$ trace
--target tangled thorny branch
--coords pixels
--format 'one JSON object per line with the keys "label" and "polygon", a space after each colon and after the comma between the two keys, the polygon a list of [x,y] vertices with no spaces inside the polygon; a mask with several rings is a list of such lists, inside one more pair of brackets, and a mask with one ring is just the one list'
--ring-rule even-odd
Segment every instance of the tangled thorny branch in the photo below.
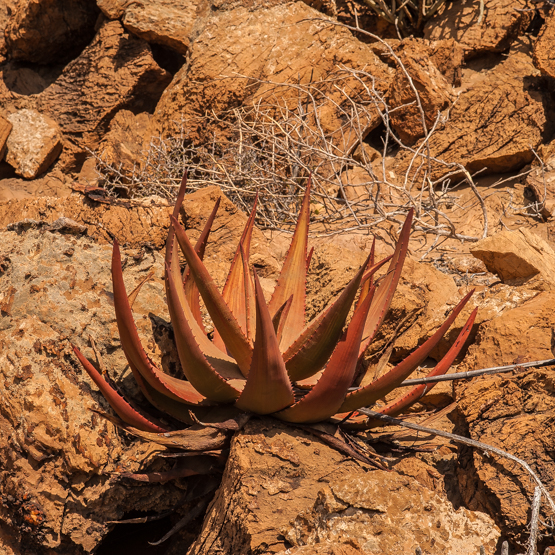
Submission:
{"label": "tangled thorny branch", "polygon": [[[112,192],[123,189],[130,198],[157,195],[174,200],[184,167],[189,169],[189,187],[193,190],[217,184],[233,202],[245,211],[250,211],[255,195],[259,192],[258,226],[268,229],[291,229],[308,177],[312,176],[313,196],[312,214],[313,228],[323,235],[359,230],[375,230],[379,225],[395,233],[409,209],[415,208],[414,231],[432,239],[429,253],[448,237],[464,241],[476,241],[487,236],[490,223],[485,195],[499,193],[494,184],[486,192],[475,185],[474,176],[461,164],[446,162],[431,155],[429,144],[434,133],[449,118],[449,111],[438,113],[433,124],[428,126],[418,91],[402,62],[389,45],[383,43],[407,80],[414,97],[414,102],[393,108],[389,105],[386,86],[368,71],[343,66],[322,79],[310,78],[295,83],[281,83],[238,75],[221,79],[246,80],[256,92],[249,103],[223,114],[210,113],[198,118],[181,122],[181,136],[152,139],[144,158],[130,173],[106,162],[97,154],[97,169],[107,189]],[[425,137],[414,146],[405,145],[391,126],[390,116],[393,112],[415,104],[421,116]],[[482,212],[482,231],[475,236],[462,233],[451,215],[456,211],[458,219],[477,209]],[[204,141],[193,141],[188,135],[188,129],[205,129]],[[408,162],[403,175],[396,175],[396,161],[401,153]],[[462,192],[472,191],[471,199]]]}

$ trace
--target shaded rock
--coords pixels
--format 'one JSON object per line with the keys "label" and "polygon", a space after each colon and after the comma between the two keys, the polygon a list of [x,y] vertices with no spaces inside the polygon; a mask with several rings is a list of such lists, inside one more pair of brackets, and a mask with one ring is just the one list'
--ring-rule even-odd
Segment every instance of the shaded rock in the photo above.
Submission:
{"label": "shaded rock", "polygon": [[555,253],[548,243],[538,236],[525,228],[517,231],[503,231],[480,241],[470,247],[472,255],[483,261],[489,271],[498,275],[502,281],[506,282],[527,280],[539,274],[544,281],[553,282],[555,274]]}
{"label": "shaded rock", "polygon": [[533,205],[531,211],[539,213],[546,220],[552,218],[555,214],[555,144],[551,143],[548,145],[542,145],[539,150],[539,155],[543,160],[543,164],[534,163],[532,168],[526,179],[525,197]]}
{"label": "shaded rock", "polygon": [[[417,41],[403,41],[396,50],[397,55],[405,70],[399,67],[391,88],[389,98],[389,105],[392,110],[390,117],[391,125],[403,142],[411,144],[431,130],[441,110],[447,107],[454,96],[450,85],[425,51],[428,49]],[[423,126],[422,113],[417,103],[416,96],[405,72],[407,72],[418,94],[425,120],[426,131]]]}
{"label": "shaded rock", "polygon": [[134,114],[127,110],[120,110],[110,122],[110,129],[104,136],[96,152],[101,161],[101,165],[106,165],[117,168],[119,172],[125,175],[131,175],[135,167],[140,165],[144,158],[150,136],[150,122],[151,116],[147,113]]}
{"label": "shaded rock", "polygon": [[38,197],[62,197],[69,196],[72,192],[70,185],[70,178],[54,170],[43,177],[31,180],[9,177],[0,180],[0,203],[10,200],[15,200],[30,199],[34,200]]}
{"label": "shaded rock", "polygon": [[[483,376],[465,384],[456,384],[455,389],[463,425],[472,438],[498,447],[528,462],[550,492],[554,489],[555,468],[552,441],[554,431],[552,414],[555,407],[555,391],[552,368],[542,368],[494,376]],[[552,308],[555,298],[553,292],[541,292],[535,297],[494,319],[481,327],[475,344],[470,347],[460,370],[480,368],[553,358],[553,331],[555,320]],[[487,510],[509,538],[522,542],[527,536],[530,501],[533,495],[534,485],[529,476],[519,465],[490,453],[487,457],[476,451],[463,451],[459,476],[461,495],[470,509]]]}
{"label": "shaded rock", "polygon": [[192,30],[197,20],[203,13],[208,11],[208,2],[204,0],[157,0],[149,3],[127,3],[123,17],[122,22],[126,29],[150,43],[160,44],[183,54],[188,52]]}
{"label": "shaded rock", "polygon": [[66,166],[77,163],[79,157],[84,158],[83,146],[94,147],[107,129],[115,113],[124,107],[138,112],[151,110],[165,87],[172,77],[157,65],[146,42],[126,32],[118,21],[109,21],[102,24],[95,38],[79,57],[68,64],[55,82],[42,92],[37,102],[40,110],[52,116],[58,123],[66,138],[67,146]]}
{"label": "shaded rock", "polygon": [[17,3],[13,10],[6,27],[5,32],[6,47],[8,54],[12,59],[43,64],[56,63],[69,60],[90,42],[95,32],[94,26],[100,12],[94,0],[25,0]]}
{"label": "shaded rock", "polygon": [[126,5],[128,4],[127,0],[97,0],[97,4],[99,8],[105,16],[109,19],[118,19],[124,14]]}
{"label": "shaded rock", "polygon": [[364,553],[410,553],[420,546],[424,552],[468,553],[477,550],[482,543],[488,552],[493,552],[499,536],[489,517],[461,508],[456,512],[448,501],[410,478],[400,476],[394,472],[367,471],[364,466],[342,458],[341,454],[302,431],[271,420],[250,421],[244,430],[235,436],[221,486],[209,510],[200,536],[190,550],[189,555],[214,553],[281,552],[290,545],[295,547],[316,546],[309,553],[326,553],[326,544],[345,544]]}
{"label": "shaded rock", "polygon": [[[518,169],[534,159],[533,149],[537,148],[550,128],[548,102],[536,88],[535,83],[534,69],[526,55],[516,54],[495,69],[485,74],[478,74],[467,90],[462,91],[449,113],[449,120],[437,129],[429,141],[430,154],[446,164],[431,162],[432,176],[437,179],[456,168],[447,164],[460,164],[470,172],[481,170],[485,173],[502,173]],[[403,152],[397,157],[395,173],[404,177],[413,157],[412,153]],[[422,179],[424,168],[412,168],[409,179]],[[417,166],[423,158],[417,158]]]}
{"label": "shaded rock", "polygon": [[4,117],[0,116],[0,161],[3,159],[7,148],[6,143],[12,129],[12,124],[7,120]]}
{"label": "shaded rock", "polygon": [[424,31],[425,38],[430,40],[453,39],[460,43],[464,50],[467,58],[486,52],[502,52],[508,49],[515,38],[524,32],[532,21],[532,14],[528,9],[527,0],[487,0],[483,2],[484,10],[481,16],[479,0],[463,0],[459,2],[443,4],[432,18],[425,24]]}
{"label": "shaded rock", "polygon": [[448,39],[436,40],[430,42],[428,55],[434,64],[445,78],[448,83],[456,87],[461,86],[462,71],[462,67],[464,60],[464,51],[462,47],[456,40],[447,38]]}
{"label": "shaded rock", "polygon": [[62,135],[57,123],[50,118],[34,110],[21,110],[11,114],[8,118],[13,127],[6,144],[7,149],[6,160],[15,170],[17,174],[28,179],[32,179],[46,171],[58,157],[62,150]]}
{"label": "shaded rock", "polygon": [[553,42],[555,39],[555,12],[553,8],[547,18],[545,23],[541,29],[534,46],[533,55],[535,65],[542,73],[551,77],[555,77],[555,53],[553,50]]}
{"label": "shaded rock", "polygon": [[[269,104],[296,109],[300,102],[298,89],[286,85],[295,84],[320,83],[318,97],[320,103],[319,114],[323,132],[336,135],[341,148],[347,150],[356,143],[356,137],[343,137],[340,130],[343,124],[341,106],[347,106],[347,99],[329,81],[339,66],[362,68],[376,79],[376,88],[383,93],[390,86],[393,70],[380,61],[368,46],[360,42],[346,29],[321,21],[310,20],[323,16],[302,2],[294,2],[268,7],[237,7],[219,11],[207,24],[191,46],[190,60],[175,76],[171,84],[164,92],[156,109],[155,118],[163,134],[178,133],[182,124],[177,121],[182,114],[190,137],[195,140],[207,132],[203,118],[208,108],[216,114],[261,100],[263,105]],[[339,82],[356,96],[358,92],[365,95],[362,85],[346,73]],[[360,117],[363,133],[378,125],[378,114],[370,111],[369,116]],[[278,84],[264,83],[264,79]]]}

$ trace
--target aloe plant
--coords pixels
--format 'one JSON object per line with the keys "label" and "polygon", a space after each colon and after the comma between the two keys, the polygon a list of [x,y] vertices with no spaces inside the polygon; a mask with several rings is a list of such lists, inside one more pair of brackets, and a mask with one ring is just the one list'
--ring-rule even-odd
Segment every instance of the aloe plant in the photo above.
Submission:
{"label": "aloe plant", "polygon": [[[409,211],[393,255],[376,263],[373,246],[366,261],[341,293],[327,309],[307,324],[305,320],[306,279],[312,251],[308,252],[308,236],[310,212],[310,182],[306,189],[292,241],[270,302],[265,301],[257,274],[249,265],[249,255],[256,211],[256,201],[236,250],[223,291],[219,291],[203,263],[204,250],[219,205],[218,201],[197,243],[193,246],[178,219],[186,188],[184,178],[173,213],[166,246],[165,277],[167,299],[184,378],[172,377],[161,370],[151,361],[141,345],[124,284],[119,246],[114,241],[112,261],[114,303],[121,344],[134,377],[147,400],[156,408],[196,430],[201,420],[211,414],[214,420],[214,406],[232,409],[235,415],[242,413],[268,415],[296,424],[307,424],[333,419],[358,428],[371,428],[376,422],[356,413],[357,409],[370,406],[396,388],[429,356],[470,298],[471,292],[461,300],[434,335],[390,371],[361,387],[352,386],[360,376],[362,358],[385,318],[398,283],[406,256],[413,213]],[[75,352],[83,366],[127,428],[144,437],[169,438],[167,427],[132,406],[112,387],[75,346]],[[445,373],[458,355],[470,333],[476,314],[474,309],[451,348],[429,375],[437,376]],[[381,413],[393,416],[405,410],[435,384],[419,385],[381,409]],[[213,340],[208,337],[201,318],[200,297],[213,321],[215,329]],[[384,278],[375,281],[376,271],[389,262]],[[179,263],[178,245],[187,263],[183,275]],[[209,442],[203,448],[215,447]]]}

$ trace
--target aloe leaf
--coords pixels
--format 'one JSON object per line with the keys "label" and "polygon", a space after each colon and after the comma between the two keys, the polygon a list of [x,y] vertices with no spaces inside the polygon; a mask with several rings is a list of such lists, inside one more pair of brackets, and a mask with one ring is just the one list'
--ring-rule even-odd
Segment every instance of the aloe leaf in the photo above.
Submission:
{"label": "aloe leaf", "polygon": [[[255,322],[254,292],[248,269],[251,243],[258,201],[258,194],[257,192],[252,210],[244,229],[235,253],[222,293],[223,298],[236,318],[247,338],[252,342],[254,334]],[[216,328],[213,342],[219,346],[223,346],[224,342]]]}
{"label": "aloe leaf", "polygon": [[[449,369],[465,344],[471,332],[477,313],[477,307],[473,311],[465,324],[461,330],[455,342],[434,369],[429,373],[427,377],[439,376],[445,374]],[[399,397],[384,407],[379,409],[377,412],[391,416],[395,416],[407,409],[415,403],[432,389],[438,383],[422,384],[414,387],[407,393]],[[383,425],[382,421],[376,421],[376,425]]]}
{"label": "aloe leaf", "polygon": [[84,356],[77,347],[72,345],[73,350],[83,367],[99,389],[104,397],[119,417],[128,424],[146,432],[159,433],[165,433],[167,430],[156,424],[151,420],[146,418],[137,411],[116,391],[111,387],[96,369]]}
{"label": "aloe leaf", "polygon": [[[171,271],[167,269],[166,274],[168,281],[168,305],[175,335],[177,349],[183,370],[188,380],[196,390],[210,400],[216,402],[233,402],[239,395],[240,391],[231,385],[227,380],[236,380],[243,377],[238,368],[232,363],[219,359],[209,359],[202,351],[196,341],[188,322],[180,305],[177,290],[178,286],[173,279]],[[226,372],[223,376],[216,370],[211,362],[219,365],[220,372]]]}
{"label": "aloe leaf", "polygon": [[345,398],[346,393],[354,378],[358,360],[358,352],[367,315],[372,300],[371,295],[367,295],[363,302],[355,311],[350,323],[341,340],[337,345],[320,379],[308,394],[292,406],[280,412],[276,416],[281,419],[292,422],[301,423],[312,423],[329,418],[339,410]]}
{"label": "aloe leaf", "polygon": [[[201,329],[204,329],[200,306],[199,292],[195,282],[191,276],[188,268],[186,268],[183,275],[183,287],[185,297],[190,307],[193,316]],[[195,250],[201,260],[203,260],[206,247],[211,229],[221,201],[221,196],[216,201],[212,211],[195,245]]]}
{"label": "aloe leaf", "polygon": [[306,264],[306,271],[308,272],[311,262],[314,252],[314,247],[312,247],[309,252],[307,257]]}
{"label": "aloe leaf", "polygon": [[359,356],[362,356],[375,336],[388,311],[401,275],[402,270],[408,249],[410,233],[414,210],[410,209],[398,239],[397,245],[389,266],[386,276],[377,288],[373,304],[367,319],[359,352]]}
{"label": "aloe leaf", "polygon": [[[356,304],[356,308],[360,305],[368,293],[370,288],[373,284],[373,274],[368,278],[370,279],[365,280],[361,288],[360,294]],[[376,241],[374,236],[370,253],[368,265],[368,270],[375,265],[375,245]]]}
{"label": "aloe leaf", "polygon": [[279,345],[280,341],[287,322],[288,315],[292,304],[293,296],[291,296],[278,310],[273,317],[272,321]]}
{"label": "aloe leaf", "polygon": [[348,315],[360,284],[367,265],[367,260],[355,276],[332,305],[309,325],[287,351],[283,355],[291,381],[304,380],[322,369],[331,355],[340,337]]}
{"label": "aloe leaf", "polygon": [[192,386],[189,382],[167,375],[159,370],[148,357],[141,344],[130,307],[123,279],[120,250],[118,244],[114,242],[112,258],[112,276],[115,314],[122,347],[131,368],[136,370],[152,387],[161,393],[175,400],[195,405],[200,403],[205,399]]}
{"label": "aloe leaf", "polygon": [[256,309],[256,333],[252,361],[245,386],[235,406],[240,409],[260,414],[269,414],[280,410],[292,404],[294,400],[292,388],[279,347],[277,338],[269,311],[265,301],[258,277],[254,273]]}
{"label": "aloe leaf", "polygon": [[289,249],[269,305],[269,313],[273,316],[292,294],[293,299],[288,318],[288,322],[280,342],[282,352],[286,351],[302,331],[305,325],[305,310],[308,234],[310,215],[310,179],[306,189],[296,227]]}
{"label": "aloe leaf", "polygon": [[387,394],[394,389],[405,379],[426,359],[433,348],[437,345],[468,301],[474,292],[474,289],[462,299],[442,325],[429,339],[391,370],[368,385],[348,394],[341,408],[341,412],[348,412],[364,406],[368,406]]}
{"label": "aloe leaf", "polygon": [[175,230],[177,239],[188,264],[192,275],[196,283],[206,307],[230,354],[236,361],[243,374],[247,376],[252,356],[252,348],[242,331],[240,326],[216,286],[212,278],[199,258],[191,244],[185,232],[177,220],[173,216],[171,220]]}
{"label": "aloe leaf", "polygon": [[154,277],[154,271],[150,271],[148,275],[141,280],[137,286],[128,296],[129,303],[131,308],[136,300],[137,297],[143,285],[147,283],[149,281]]}

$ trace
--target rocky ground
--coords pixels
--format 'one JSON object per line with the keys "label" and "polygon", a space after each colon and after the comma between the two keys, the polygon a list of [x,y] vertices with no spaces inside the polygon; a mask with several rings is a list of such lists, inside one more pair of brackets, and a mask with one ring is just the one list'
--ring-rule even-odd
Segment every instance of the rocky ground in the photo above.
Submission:
{"label": "rocky ground", "polygon": [[[309,270],[307,309],[310,317],[322,310],[362,264],[375,234],[379,257],[391,254],[402,212],[411,204],[450,223],[443,235],[423,215],[413,233],[410,251],[390,312],[366,359],[375,365],[394,337],[389,366],[397,362],[436,331],[448,311],[472,288],[477,292],[426,365],[442,357],[474,307],[479,309],[467,352],[455,367],[460,371],[553,358],[555,319],[555,144],[554,138],[555,10],[550,1],[458,0],[443,5],[415,36],[400,40],[394,26],[379,18],[362,0],[150,0],[0,0],[0,197],[0,554],[164,553],[217,554],[283,553],[336,555],[414,553],[495,554],[507,540],[510,554],[526,552],[534,486],[527,472],[506,459],[431,437],[397,431],[396,444],[374,443],[390,473],[346,457],[306,432],[269,419],[251,420],[231,441],[227,463],[213,463],[216,476],[196,476],[160,483],[131,481],[120,473],[169,470],[167,449],[131,438],[89,409],[110,409],[73,355],[72,342],[94,361],[98,354],[114,381],[139,403],[143,402],[121,352],[113,308],[109,265],[113,238],[123,246],[126,285],[130,291],[151,272],[133,307],[140,335],[150,356],[169,373],[176,372],[177,361],[164,293],[162,252],[169,224],[172,195],[140,185],[153,144],[169,144],[186,129],[189,145],[227,144],[229,130],[216,122],[231,110],[243,114],[270,94],[294,113],[300,103],[287,84],[323,87],[318,123],[305,117],[301,124],[320,131],[347,161],[338,170],[329,156],[317,167],[326,193],[313,203],[315,252]],[[552,366],[440,384],[413,409],[411,419],[418,422],[443,409],[430,425],[496,446],[526,461],[555,495],[554,425],[555,384]],[[204,261],[221,286],[247,217],[229,187],[214,179],[186,197],[182,216],[190,236],[197,238],[216,198],[224,195]],[[272,291],[291,235],[261,223],[254,235],[251,258],[266,294]],[[218,489],[201,514],[161,546],[149,546],[195,507],[194,492],[203,487]],[[347,134],[345,92],[360,110],[366,94],[382,99],[357,112],[356,134]],[[542,504],[539,551],[554,545],[548,507]],[[318,211],[347,207],[360,216],[322,222]],[[370,207],[368,183],[376,181],[379,167],[383,199]],[[163,514],[164,519],[138,524],[115,524],[120,520]],[[442,193],[439,209],[429,191],[432,181]],[[339,67],[358,71],[347,78],[335,79]],[[381,150],[390,132],[402,142]],[[387,210],[394,215],[371,227]]]}

